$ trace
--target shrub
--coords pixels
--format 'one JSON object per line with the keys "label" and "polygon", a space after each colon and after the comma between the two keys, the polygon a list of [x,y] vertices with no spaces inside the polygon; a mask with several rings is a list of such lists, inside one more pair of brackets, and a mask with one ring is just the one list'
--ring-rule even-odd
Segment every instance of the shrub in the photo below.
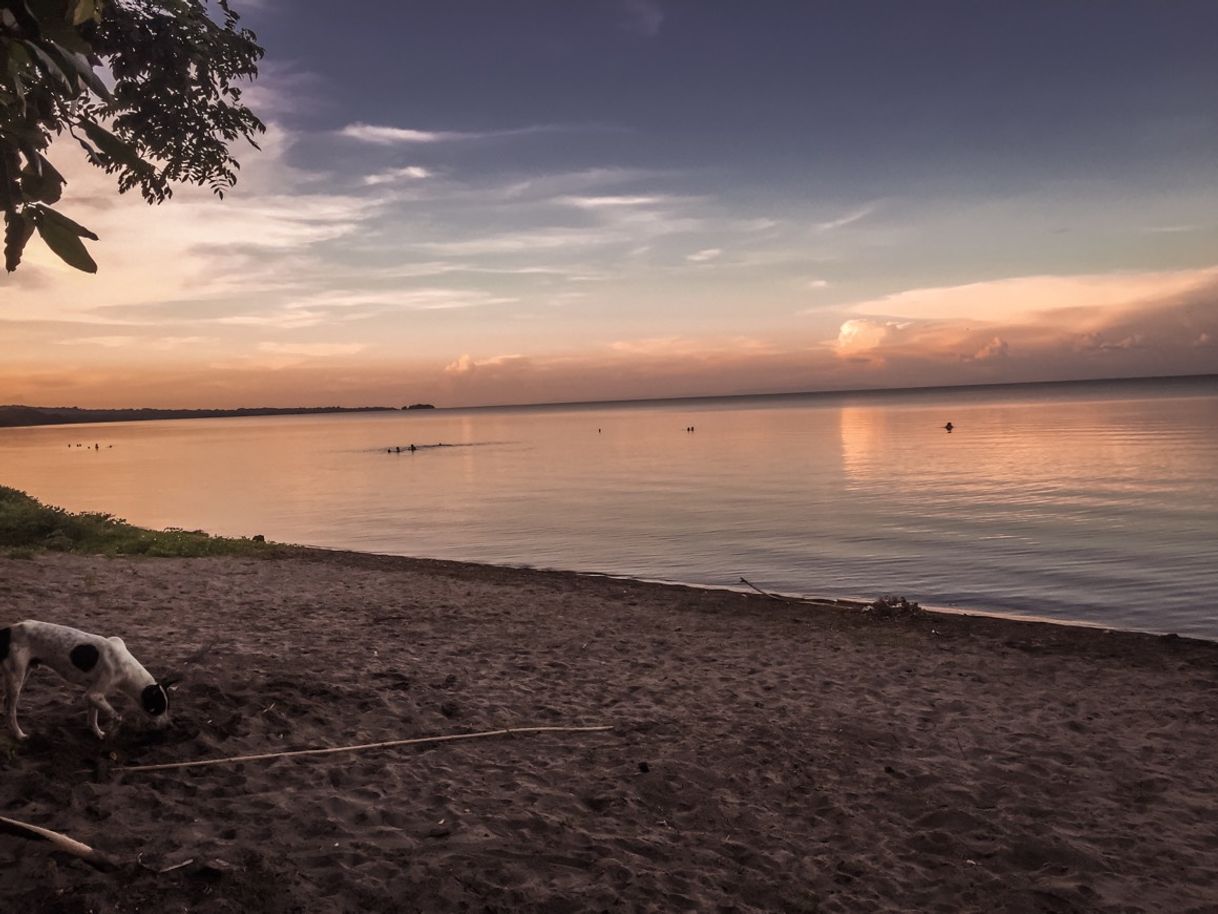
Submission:
{"label": "shrub", "polygon": [[203,531],[187,531],[175,528],[159,531],[138,527],[108,513],[90,512],[72,513],[57,507],[44,505],[24,492],[0,485],[0,546],[25,553],[43,549],[69,552],[170,557],[189,557],[213,555],[269,555],[275,550],[272,545],[246,538],[213,537]]}

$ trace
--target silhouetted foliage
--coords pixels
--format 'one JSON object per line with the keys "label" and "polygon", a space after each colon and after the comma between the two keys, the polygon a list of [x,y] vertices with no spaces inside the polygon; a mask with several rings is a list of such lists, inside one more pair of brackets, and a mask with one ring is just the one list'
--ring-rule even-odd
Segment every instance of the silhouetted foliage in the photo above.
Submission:
{"label": "silhouetted foliage", "polygon": [[175,528],[157,531],[135,526],[109,514],[93,512],[72,513],[57,507],[45,505],[23,492],[0,485],[0,548],[9,549],[8,557],[17,558],[30,557],[38,551],[45,550],[94,554],[192,557],[214,555],[245,555],[267,557],[276,554],[277,547],[264,539],[213,537],[203,531],[187,531]]}
{"label": "silhouetted foliage", "polygon": [[116,176],[120,193],[136,187],[150,204],[170,198],[174,181],[210,187],[218,196],[235,183],[238,164],[228,147],[239,138],[253,143],[265,126],[242,102],[238,81],[255,77],[262,52],[251,32],[243,28],[226,0],[0,0],[0,207],[5,217],[5,269],[15,270],[34,231],[64,262],[90,273],[98,269],[81,240],[97,236],[51,207],[61,199],[65,180],[45,155],[54,137],[67,133],[81,145],[92,164]]}

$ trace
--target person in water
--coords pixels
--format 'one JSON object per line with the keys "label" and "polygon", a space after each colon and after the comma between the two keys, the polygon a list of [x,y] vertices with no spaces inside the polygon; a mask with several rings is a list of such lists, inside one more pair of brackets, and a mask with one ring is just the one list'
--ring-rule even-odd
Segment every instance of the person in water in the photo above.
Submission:
{"label": "person in water", "polygon": [[948,421],[944,427],[950,434],[953,430],[954,426],[952,422]]}

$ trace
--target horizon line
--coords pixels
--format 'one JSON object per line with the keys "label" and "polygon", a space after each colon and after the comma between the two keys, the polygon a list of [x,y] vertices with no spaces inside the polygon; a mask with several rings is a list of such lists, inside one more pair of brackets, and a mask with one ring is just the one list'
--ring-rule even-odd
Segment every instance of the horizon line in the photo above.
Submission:
{"label": "horizon line", "polygon": [[[1158,375],[995,382],[976,384],[925,385],[908,387],[836,388],[790,391],[768,391],[726,394],[702,394],[662,397],[639,397],[596,400],[547,401],[524,403],[482,404],[458,406],[435,406],[425,412],[468,410],[514,409],[612,404],[635,404],[754,398],[844,395],[859,394],[906,393],[1078,384],[1096,384],[1144,381],[1160,381],[1218,379],[1218,372]],[[337,406],[333,405],[274,407],[270,406],[202,407],[145,407],[115,406],[93,407],[65,406],[34,406],[27,404],[0,404],[0,408],[21,408],[37,410],[126,411],[178,411],[185,412],[275,410],[383,411],[422,412],[404,407],[382,406]]]}

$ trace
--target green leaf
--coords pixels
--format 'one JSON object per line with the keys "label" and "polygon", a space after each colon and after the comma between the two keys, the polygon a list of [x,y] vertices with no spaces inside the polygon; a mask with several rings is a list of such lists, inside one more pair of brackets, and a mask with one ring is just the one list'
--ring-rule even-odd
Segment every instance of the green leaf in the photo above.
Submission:
{"label": "green leaf", "polygon": [[[76,269],[90,273],[97,273],[97,267],[77,233],[66,227],[60,222],[53,219],[41,218],[37,225],[38,232],[51,250],[65,262]],[[51,210],[43,210],[44,216]]]}
{"label": "green leaf", "polygon": [[94,145],[110,159],[137,171],[146,169],[151,166],[141,158],[135,148],[92,121],[82,120],[80,126]]}
{"label": "green leaf", "polygon": [[77,26],[89,21],[100,22],[101,16],[100,3],[95,0],[77,0],[72,6],[70,20],[72,25]]}
{"label": "green leaf", "polygon": [[[64,66],[62,61],[57,61],[35,42],[21,42],[31,52],[45,73],[52,78],[62,83],[70,92],[75,93],[79,92],[79,85],[73,68]],[[48,43],[52,48],[53,44]]]}
{"label": "green leaf", "polygon": [[25,0],[25,4],[37,20],[39,31],[42,37],[50,40],[72,51],[87,53],[91,51],[91,46],[83,39],[73,23],[69,19],[67,4],[61,0]]}
{"label": "green leaf", "polygon": [[23,214],[11,211],[5,214],[6,227],[4,252],[5,256],[5,267],[8,272],[13,272],[19,264],[26,244],[34,231],[34,222]]}
{"label": "green leaf", "polygon": [[58,212],[46,206],[38,206],[34,208],[40,225],[49,222],[57,225],[64,230],[78,236],[86,237],[92,240],[98,240],[98,236],[91,231]]}
{"label": "green leaf", "polygon": [[101,98],[108,101],[112,99],[112,95],[110,91],[97,75],[86,54],[59,48],[67,64],[71,66],[88,87]]}
{"label": "green leaf", "polygon": [[60,198],[65,181],[43,156],[39,155],[21,173],[21,188],[28,198],[45,203],[56,203]]}

